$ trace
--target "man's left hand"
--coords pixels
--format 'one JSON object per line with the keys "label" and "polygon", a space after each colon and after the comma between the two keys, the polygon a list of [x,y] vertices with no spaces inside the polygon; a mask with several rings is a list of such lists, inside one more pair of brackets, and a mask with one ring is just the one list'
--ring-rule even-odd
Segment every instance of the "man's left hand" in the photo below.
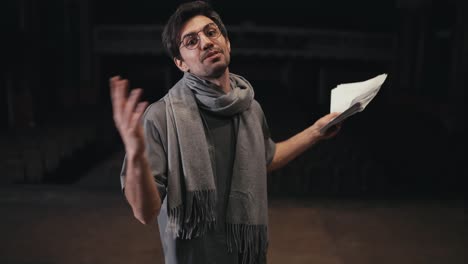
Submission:
{"label": "man's left hand", "polygon": [[341,113],[335,112],[328,114],[319,119],[313,124],[311,128],[316,131],[318,139],[320,140],[324,139],[328,139],[333,137],[337,135],[337,134],[341,128],[342,123],[339,123],[328,129],[327,129],[325,133],[320,133],[321,128],[323,127],[340,114]]}

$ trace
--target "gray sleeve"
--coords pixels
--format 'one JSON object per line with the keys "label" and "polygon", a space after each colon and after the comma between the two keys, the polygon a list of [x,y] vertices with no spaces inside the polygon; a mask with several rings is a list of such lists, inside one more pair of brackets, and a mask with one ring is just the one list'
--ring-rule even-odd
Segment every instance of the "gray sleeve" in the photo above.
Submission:
{"label": "gray sleeve", "polygon": [[276,148],[276,143],[272,140],[270,132],[265,115],[261,106],[255,99],[252,104],[252,107],[258,119],[261,124],[264,138],[265,154],[266,165],[268,166],[273,160],[275,154]]}
{"label": "gray sleeve", "polygon": [[[145,114],[143,119],[143,123],[146,147],[146,153],[151,172],[153,176],[162,201],[166,195],[167,179],[167,160],[166,155],[159,131],[162,128],[156,124],[158,123],[152,117],[159,115],[150,109],[153,106],[149,106]],[[126,156],[125,156],[120,176],[121,182],[122,191],[124,190],[125,186],[126,160]]]}
{"label": "gray sleeve", "polygon": [[263,116],[262,128],[264,136],[265,146],[265,157],[268,165],[272,162],[276,149],[276,143],[272,140],[270,132],[265,116]]}

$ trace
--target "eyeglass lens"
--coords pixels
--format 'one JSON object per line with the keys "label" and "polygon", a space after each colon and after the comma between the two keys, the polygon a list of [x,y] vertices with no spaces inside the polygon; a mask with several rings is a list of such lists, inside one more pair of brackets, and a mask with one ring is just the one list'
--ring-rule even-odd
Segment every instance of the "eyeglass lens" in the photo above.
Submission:
{"label": "eyeglass lens", "polygon": [[199,33],[203,31],[203,34],[207,37],[211,39],[214,39],[220,36],[220,32],[218,28],[215,24],[211,23],[205,26],[201,31],[192,33],[185,36],[182,41],[182,45],[189,49],[195,49],[199,44],[200,40]]}

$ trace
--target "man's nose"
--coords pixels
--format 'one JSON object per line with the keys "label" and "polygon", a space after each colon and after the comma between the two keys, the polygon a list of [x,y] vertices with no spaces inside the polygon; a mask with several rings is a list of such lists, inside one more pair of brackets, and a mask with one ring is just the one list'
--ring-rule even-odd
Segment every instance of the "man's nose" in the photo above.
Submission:
{"label": "man's nose", "polygon": [[205,50],[212,47],[213,45],[212,39],[208,38],[204,33],[200,34],[199,33],[200,43],[200,47],[203,49],[201,50]]}

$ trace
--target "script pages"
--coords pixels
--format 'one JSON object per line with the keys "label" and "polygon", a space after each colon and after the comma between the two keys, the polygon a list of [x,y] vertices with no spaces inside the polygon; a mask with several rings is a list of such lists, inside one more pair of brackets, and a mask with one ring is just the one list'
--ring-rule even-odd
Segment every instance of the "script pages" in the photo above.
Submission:
{"label": "script pages", "polygon": [[364,110],[369,103],[376,95],[385,81],[387,74],[381,74],[366,81],[358,82],[341,84],[334,88],[331,92],[330,112],[340,112],[341,114],[331,120],[328,124],[321,128],[320,133],[324,134],[327,130],[351,116]]}

